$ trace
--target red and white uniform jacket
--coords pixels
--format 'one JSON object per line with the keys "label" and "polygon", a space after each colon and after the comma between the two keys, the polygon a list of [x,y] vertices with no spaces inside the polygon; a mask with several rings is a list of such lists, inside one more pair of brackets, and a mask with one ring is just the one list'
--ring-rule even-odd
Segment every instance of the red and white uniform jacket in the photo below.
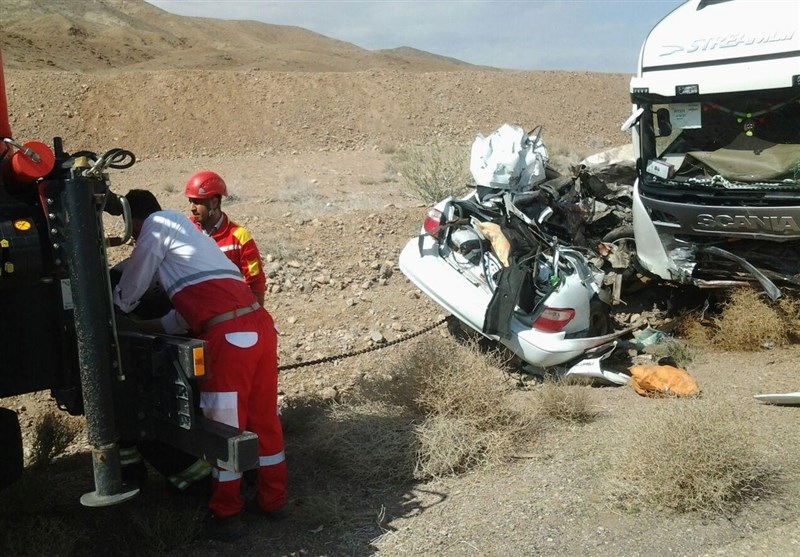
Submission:
{"label": "red and white uniform jacket", "polygon": [[[232,221],[223,211],[220,220],[215,226],[210,235],[225,254],[239,269],[247,284],[256,295],[265,293],[266,285],[266,277],[263,269],[261,256],[254,240],[248,230]],[[202,231],[200,224],[195,222],[196,226]]]}
{"label": "red and white uniform jacket", "polygon": [[211,238],[200,233],[187,217],[174,211],[162,211],[151,214],[144,222],[139,237],[118,285],[114,291],[114,303],[125,313],[134,309],[156,275],[175,309],[161,319],[162,325],[167,333],[201,332],[206,321],[222,313],[250,306],[254,303],[254,296],[245,283],[239,270],[220,250]]}

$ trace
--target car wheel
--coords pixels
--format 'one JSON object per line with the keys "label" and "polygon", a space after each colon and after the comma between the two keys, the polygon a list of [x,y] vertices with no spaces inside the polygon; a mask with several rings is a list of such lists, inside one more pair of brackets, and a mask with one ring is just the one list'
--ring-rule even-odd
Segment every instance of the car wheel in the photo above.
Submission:
{"label": "car wheel", "polygon": [[610,306],[595,296],[590,303],[590,323],[587,335],[589,337],[594,337],[603,336],[609,334],[614,330],[613,323],[610,313]]}

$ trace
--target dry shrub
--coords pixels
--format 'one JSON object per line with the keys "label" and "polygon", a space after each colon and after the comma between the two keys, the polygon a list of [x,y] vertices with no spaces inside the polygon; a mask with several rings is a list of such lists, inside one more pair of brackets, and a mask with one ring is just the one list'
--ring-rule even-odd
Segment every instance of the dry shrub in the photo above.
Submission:
{"label": "dry shrub", "polygon": [[40,467],[48,464],[51,460],[64,452],[74,440],[81,430],[81,426],[79,422],[63,415],[51,411],[39,416],[34,425],[28,465],[32,467]]}
{"label": "dry shrub", "polygon": [[687,342],[692,345],[705,345],[711,341],[712,331],[702,321],[697,314],[687,314],[681,316],[678,326],[676,327],[675,334]]}
{"label": "dry shrub", "polygon": [[402,350],[389,355],[381,364],[386,371],[382,376],[391,380],[363,386],[362,392],[412,409],[425,417],[435,415],[473,416],[490,427],[495,424],[506,420],[506,411],[502,409],[505,398],[510,389],[506,376],[503,371],[504,363],[498,352],[484,353],[472,341],[463,346],[450,337],[430,335]]}
{"label": "dry shrub", "polygon": [[573,423],[589,423],[595,420],[599,412],[593,403],[589,392],[586,388],[561,381],[546,380],[538,391],[538,400],[542,415],[555,420]]}
{"label": "dry shrub", "polygon": [[782,317],[786,326],[787,333],[791,341],[797,341],[800,337],[800,300],[795,297],[796,293],[792,292],[783,297],[777,301],[778,310]]}
{"label": "dry shrub", "polygon": [[751,350],[758,350],[766,345],[783,346],[790,342],[787,327],[787,320],[797,322],[796,315],[787,316],[784,311],[792,306],[770,303],[763,293],[750,288],[743,288],[732,291],[728,299],[723,303],[721,314],[713,320],[716,329],[712,342],[723,349],[736,351]]}
{"label": "dry shrub", "polygon": [[290,205],[293,213],[299,216],[316,217],[323,213],[328,200],[320,194],[320,189],[306,179],[300,176],[290,176],[285,179],[285,185],[276,197],[277,200],[284,202]]}
{"label": "dry shrub", "polygon": [[457,475],[474,468],[493,464],[503,460],[512,453],[523,430],[511,431],[504,429],[481,429],[475,421],[463,416],[437,416],[428,417],[416,430],[420,448],[413,476],[419,479],[426,479]]}
{"label": "dry shrub", "polygon": [[446,146],[435,144],[431,146],[406,148],[393,154],[387,170],[401,175],[404,185],[417,197],[426,203],[433,204],[451,195],[456,197],[464,194],[469,180],[467,154],[470,150],[459,146]]}
{"label": "dry shrub", "polygon": [[[509,405],[509,394],[513,389],[502,370],[503,362],[494,354],[484,354],[472,345],[463,346],[449,337],[429,335],[401,350],[387,354],[371,379],[362,385],[357,400],[379,401],[389,407],[405,409],[405,422],[414,425],[413,437],[406,445],[415,463],[412,467],[414,478],[425,479],[461,473],[475,466],[497,462],[507,457],[523,435],[531,431],[532,419]],[[407,454],[393,460],[404,464],[408,463]]]}
{"label": "dry shrub", "polygon": [[388,483],[399,484],[411,479],[414,464],[415,444],[413,431],[414,427],[414,416],[405,408],[380,402],[365,402],[361,403],[333,403],[325,413],[317,418],[309,443],[313,448],[317,465],[324,467],[332,474],[347,478],[362,486],[378,486]]}
{"label": "dry shrub", "polygon": [[754,442],[758,438],[751,434],[748,422],[734,407],[710,400],[694,399],[670,399],[657,406],[642,419],[633,424],[612,452],[611,475],[612,493],[630,509],[646,506],[671,509],[677,512],[697,512],[707,515],[727,515],[738,510],[748,499],[768,494],[773,488],[778,477],[778,468],[770,462],[765,451]]}
{"label": "dry shrub", "polygon": [[468,417],[483,429],[490,429],[509,422],[508,412],[503,408],[505,397],[509,391],[506,377],[501,369],[504,363],[497,353],[484,354],[474,345],[459,345],[451,339],[433,337],[413,351],[412,359],[416,361],[419,386],[415,399],[416,405],[427,415]]}
{"label": "dry shrub", "polygon": [[521,438],[531,431],[532,419],[513,409],[508,402],[508,396],[512,388],[502,370],[504,363],[496,353],[484,354],[473,345],[461,345],[449,338],[431,337],[406,354],[404,374],[415,376],[417,387],[414,405],[426,418],[417,428],[417,435],[420,443],[415,476],[422,479],[461,473],[475,466],[498,462],[507,457]]}

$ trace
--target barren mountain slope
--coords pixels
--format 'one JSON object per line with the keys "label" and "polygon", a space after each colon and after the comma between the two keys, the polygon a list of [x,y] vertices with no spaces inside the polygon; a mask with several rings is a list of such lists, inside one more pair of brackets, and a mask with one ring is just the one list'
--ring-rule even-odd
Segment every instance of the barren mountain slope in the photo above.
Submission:
{"label": "barren mountain slope", "polygon": [[547,141],[569,145],[586,153],[628,141],[618,129],[629,111],[627,99],[628,75],[565,72],[515,72],[476,68],[458,61],[403,47],[375,53],[301,29],[260,23],[174,16],[140,0],[59,0],[0,0],[0,11],[3,15],[2,44],[12,129],[17,140],[66,138],[66,149],[104,149],[120,146],[133,150],[140,158],[214,154],[259,154],[366,149],[392,150],[402,145],[437,142],[468,144],[477,133],[488,133],[509,121],[530,128],[542,123]]}
{"label": "barren mountain slope", "polygon": [[[529,128],[543,124],[546,142],[566,144],[586,154],[629,140],[618,128],[628,112],[627,76],[581,73],[549,72],[432,72],[410,75],[404,72],[377,70],[354,73],[312,73],[177,71],[159,71],[94,74],[6,71],[11,128],[17,140],[47,140],[57,135],[67,139],[67,150],[123,147],[133,150],[139,157],[179,157],[189,155],[290,153],[296,151],[332,151],[373,148],[386,151],[404,145],[438,142],[468,145],[478,132],[488,134],[507,121]],[[591,91],[591,104],[584,103],[586,91]]]}
{"label": "barren mountain slope", "polygon": [[2,19],[2,46],[7,69],[49,69],[90,71],[116,69],[254,69],[280,71],[352,71],[369,68],[398,69],[421,71],[461,68],[469,64],[408,49],[374,52],[297,27],[273,25],[251,21],[229,21],[172,15],[141,0],[0,0]]}

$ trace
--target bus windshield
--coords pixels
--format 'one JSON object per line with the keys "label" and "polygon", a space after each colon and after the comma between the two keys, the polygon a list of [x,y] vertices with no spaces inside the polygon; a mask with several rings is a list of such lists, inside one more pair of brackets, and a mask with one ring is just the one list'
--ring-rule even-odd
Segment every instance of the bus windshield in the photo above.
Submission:
{"label": "bus windshield", "polygon": [[644,181],[656,183],[684,182],[689,180],[693,183],[713,182],[717,185],[733,184],[738,185],[796,187],[800,185],[800,92],[796,89],[739,93],[701,97],[691,102],[646,104],[641,129],[642,152],[645,157]]}

